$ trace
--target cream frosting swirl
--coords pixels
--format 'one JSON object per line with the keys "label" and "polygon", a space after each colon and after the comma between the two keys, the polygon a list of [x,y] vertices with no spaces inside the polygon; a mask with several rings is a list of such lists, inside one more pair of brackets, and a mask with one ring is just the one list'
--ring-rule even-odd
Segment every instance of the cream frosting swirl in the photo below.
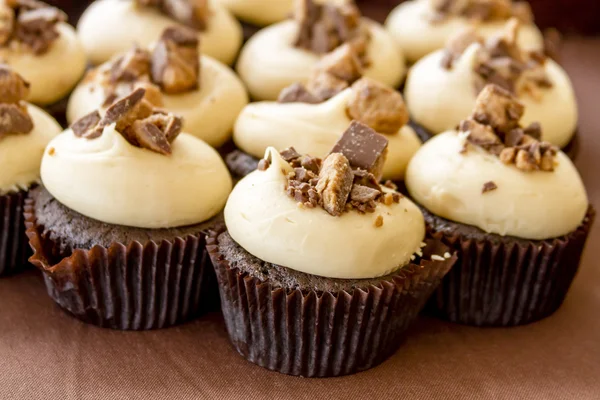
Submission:
{"label": "cream frosting swirl", "polygon": [[293,12],[294,0],[279,0],[275,1],[271,0],[218,0],[216,1],[225,7],[237,17],[242,20],[260,26],[265,26],[282,21],[289,17]]}
{"label": "cream frosting swirl", "polygon": [[0,48],[0,60],[10,66],[31,84],[30,94],[27,100],[37,104],[44,105],[53,103],[67,96],[83,75],[85,71],[87,61],[84,49],[73,28],[65,23],[58,23],[56,27],[59,36],[52,43],[48,51],[43,54],[37,54],[21,49],[9,47]]}
{"label": "cream frosting swirl", "polygon": [[[407,106],[414,121],[435,134],[455,128],[462,119],[472,111],[477,97],[473,85],[476,74],[473,69],[477,53],[481,45],[473,44],[463,53],[450,70],[441,67],[444,50],[436,51],[417,62],[410,70],[405,87]],[[553,87],[540,89],[541,98],[535,98],[528,94],[521,95],[518,100],[525,105],[525,113],[521,121],[525,127],[533,122],[539,122],[543,129],[543,140],[564,148],[571,139],[577,127],[578,113],[574,91],[568,74],[556,63],[548,58],[544,68]]]}
{"label": "cream frosting swirl", "polygon": [[[235,120],[248,101],[248,96],[242,83],[229,67],[207,56],[201,56],[201,70],[199,84],[200,89],[174,95],[162,94],[163,108],[183,118],[184,125],[183,130],[203,140],[214,147],[219,147],[230,139]],[[104,102],[104,94],[98,74],[98,79],[84,81],[77,86],[70,98],[67,110],[67,120],[71,123],[93,111],[101,107]],[[108,63],[99,67],[101,71],[111,67]]]}
{"label": "cream frosting swirl", "polygon": [[[92,64],[97,65],[107,61],[115,55],[127,51],[132,45],[137,44],[142,47],[146,47],[158,40],[165,29],[174,26],[182,26],[178,22],[149,7],[138,7],[134,1],[112,0],[100,0],[92,3],[82,16],[78,25],[78,33]],[[241,25],[223,6],[210,2],[211,13],[206,30],[199,33],[202,53],[210,56],[226,64],[232,64],[241,46],[243,36]]]}
{"label": "cream frosting swirl", "polygon": [[[469,146],[467,153],[461,154],[465,139],[455,131],[447,131],[426,142],[409,163],[406,179],[408,189],[414,200],[436,215],[457,222],[475,226],[487,232],[534,240],[539,240],[559,237],[575,230],[581,223],[587,211],[588,201],[583,183],[575,167],[567,156],[559,151],[556,158],[557,164],[553,172],[536,171],[530,172],[519,171],[514,165],[505,165],[495,156],[478,147]],[[482,194],[483,184],[490,181],[497,185],[495,190]]]}
{"label": "cream frosting swirl", "polygon": [[[434,51],[443,48],[450,37],[463,29],[470,26],[476,27],[478,34],[485,38],[492,36],[504,26],[505,21],[484,22],[474,26],[468,19],[451,15],[442,21],[431,23],[429,19],[435,13],[428,0],[411,0],[401,4],[392,11],[388,17],[385,24],[386,28],[394,38],[410,64]],[[541,50],[543,46],[543,36],[537,27],[532,24],[522,26],[519,39],[519,45],[526,50]]]}
{"label": "cream frosting swirl", "polygon": [[[273,148],[268,148],[266,156],[271,162],[267,171],[255,171],[240,181],[233,190],[225,208],[225,219],[228,231],[232,238],[249,253],[265,261],[310,274],[332,278],[352,279],[373,278],[388,274],[409,263],[413,254],[418,251],[425,235],[424,220],[421,211],[408,198],[402,198],[399,203],[388,206],[379,203],[374,213],[360,214],[356,212],[348,212],[339,217],[333,217],[320,207],[310,209],[299,205],[285,193],[286,174],[291,168]],[[375,227],[374,222],[378,215],[385,221],[381,227]]]}
{"label": "cream frosting swirl", "polygon": [[26,189],[35,183],[39,182],[40,176],[40,166],[45,147],[62,129],[55,119],[38,107],[31,105],[26,106],[34,125],[33,130],[26,134],[7,135],[0,139],[0,195],[4,193]]}
{"label": "cream frosting swirl", "polygon": [[[299,30],[297,22],[290,20],[273,25],[260,31],[251,38],[243,48],[236,66],[236,70],[248,88],[252,98],[256,100],[276,100],[281,90],[296,82],[306,83],[310,77],[312,69],[319,60],[319,55],[292,46]],[[365,68],[363,76],[368,77],[392,87],[397,87],[404,77],[406,69],[403,56],[397,49],[392,38],[379,24],[363,18],[363,23],[367,24],[371,35],[367,51],[367,56],[370,61],[369,67]]]}
{"label": "cream frosting swirl", "polygon": [[165,156],[130,144],[115,130],[115,124],[105,127],[102,135],[95,139],[77,138],[70,128],[50,142],[42,160],[41,177],[46,189],[59,201],[68,207],[86,216],[106,223],[144,228],[167,228],[197,224],[209,219],[222,210],[232,186],[232,180],[221,158],[215,150],[202,141],[188,134],[182,133],[172,144],[172,154]]}
{"label": "cream frosting swirl", "polygon": [[[347,128],[351,121],[346,112],[347,105],[352,95],[352,89],[348,88],[324,103],[317,104],[261,102],[250,104],[244,108],[238,118],[234,128],[234,140],[237,146],[244,151],[258,158],[262,157],[267,147],[272,146],[280,150],[293,146],[298,152],[318,157],[325,157]],[[387,160],[383,172],[383,179],[402,180],[409,160],[422,144],[413,129],[409,126],[404,126],[397,133],[385,136],[389,141]]]}

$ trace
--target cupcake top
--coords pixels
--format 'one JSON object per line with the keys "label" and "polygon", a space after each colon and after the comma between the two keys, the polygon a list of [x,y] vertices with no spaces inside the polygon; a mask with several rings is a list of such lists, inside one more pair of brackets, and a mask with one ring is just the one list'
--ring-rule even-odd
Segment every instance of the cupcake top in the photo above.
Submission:
{"label": "cupcake top", "polygon": [[204,140],[214,146],[220,146],[229,138],[236,117],[248,100],[243,84],[228,67],[207,56],[200,57],[200,45],[198,37],[194,31],[183,27],[170,27],[165,30],[156,44],[149,51],[135,46],[126,53],[116,56],[110,61],[90,71],[83,82],[77,87],[70,98],[67,114],[70,123],[99,108],[106,109],[117,99],[140,87],[146,88],[146,98],[157,107],[162,107],[183,117],[184,121],[184,130]]}
{"label": "cupcake top", "polygon": [[433,138],[422,147],[411,161],[408,168],[406,182],[410,193],[415,200],[432,213],[452,221],[475,226],[487,232],[533,240],[540,240],[558,237],[574,231],[582,222],[588,207],[588,200],[581,178],[569,158],[549,142],[540,141],[542,131],[539,124],[534,123],[526,127],[519,125],[525,111],[524,106],[509,92],[496,85],[487,85],[479,96],[471,117],[461,122],[458,131],[448,131]]}
{"label": "cupcake top", "polygon": [[404,52],[409,62],[415,62],[432,51],[442,48],[448,39],[458,31],[468,27],[476,29],[479,34],[486,38],[494,34],[509,19],[515,17],[522,21],[524,27],[519,42],[522,47],[529,50],[542,50],[544,42],[543,36],[533,22],[533,16],[529,4],[524,1],[500,0],[411,0],[401,4],[391,12],[386,22],[386,27]]}
{"label": "cupcake top", "polygon": [[72,88],[84,73],[86,61],[84,51],[76,36],[73,28],[66,23],[67,17],[65,13],[45,3],[35,0],[5,0],[0,3],[0,58],[33,84],[28,97],[29,101],[42,104],[50,104],[64,97]]}
{"label": "cupcake top", "polygon": [[405,69],[403,57],[397,50],[392,38],[377,23],[362,18],[359,10],[352,1],[317,3],[313,0],[298,0],[293,20],[283,22],[261,30],[249,40],[242,50],[237,66],[237,71],[248,87],[252,97],[257,100],[275,100],[282,89],[296,82],[306,83],[309,79],[312,69],[322,56],[345,44],[353,47],[364,69],[364,75],[384,83],[392,87],[399,85],[404,75]]}
{"label": "cupcake top", "polygon": [[29,83],[7,66],[0,64],[0,195],[10,192],[26,189],[39,181],[39,169],[45,146],[52,138],[61,132],[59,124],[49,115],[42,110],[25,102],[24,99],[28,97],[30,89]]}
{"label": "cupcake top", "polygon": [[217,0],[217,2],[224,6],[240,19],[249,23],[260,26],[264,26],[285,20],[292,14],[293,10],[294,0],[279,0],[275,1],[271,0]]}
{"label": "cupcake top", "polygon": [[522,31],[521,23],[516,19],[512,19],[495,35],[484,41],[473,29],[463,30],[449,40],[445,48],[428,55],[413,66],[407,80],[405,94],[413,120],[435,134],[454,128],[457,124],[473,107],[477,95],[486,84],[493,83],[502,87],[517,96],[527,108],[522,121],[527,124],[538,120],[544,127],[544,140],[561,147],[565,146],[571,139],[576,129],[577,121],[577,107],[573,88],[567,74],[560,66],[537,51],[526,51],[519,44],[518,38]]}
{"label": "cupcake top", "polygon": [[295,83],[281,91],[278,102],[265,102],[253,103],[244,108],[237,121],[234,130],[234,139],[238,147],[256,157],[261,157],[268,146],[281,149],[293,146],[302,153],[307,153],[324,158],[352,119],[366,124],[379,133],[385,134],[389,142],[388,161],[384,168],[383,175],[385,179],[399,180],[403,178],[405,169],[410,158],[420,145],[420,141],[411,127],[407,125],[409,117],[401,94],[390,88],[369,78],[361,78],[364,68],[359,56],[353,46],[346,43],[322,58],[316,65],[307,84]]}
{"label": "cupcake top", "polygon": [[408,264],[414,252],[419,252],[425,233],[423,216],[415,205],[392,188],[379,186],[378,181],[386,158],[388,142],[385,136],[378,134],[366,125],[354,121],[323,160],[306,155],[302,156],[292,148],[279,152],[269,147],[257,170],[240,181],[233,190],[225,209],[225,219],[229,235],[249,253],[265,261],[310,274],[332,278],[359,279],[383,276]]}
{"label": "cupcake top", "polygon": [[99,64],[108,60],[117,54],[125,52],[131,45],[136,44],[145,47],[156,41],[165,29],[174,25],[186,26],[197,31],[203,42],[202,52],[226,64],[232,64],[242,43],[242,30],[240,25],[224,7],[217,3],[207,0],[102,0],[93,2],[82,16],[78,25],[78,33],[93,64]]}
{"label": "cupcake top", "polygon": [[155,108],[144,98],[149,93],[143,88],[139,88],[110,106],[103,117],[97,110],[74,123],[72,127],[49,143],[42,161],[41,172],[42,180],[46,188],[56,199],[69,208],[86,216],[106,223],[143,228],[167,228],[198,224],[216,215],[223,207],[232,185],[231,179],[223,162],[216,151],[199,139],[181,132],[182,119],[172,114]]}

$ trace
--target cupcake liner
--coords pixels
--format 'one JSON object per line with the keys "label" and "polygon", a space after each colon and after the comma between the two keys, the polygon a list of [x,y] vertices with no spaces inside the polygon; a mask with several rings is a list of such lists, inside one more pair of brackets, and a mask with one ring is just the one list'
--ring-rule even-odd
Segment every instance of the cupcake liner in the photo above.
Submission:
{"label": "cupcake liner", "polygon": [[446,276],[429,302],[427,309],[436,315],[453,322],[470,325],[505,327],[527,324],[549,316],[560,307],[568,291],[578,269],[582,253],[596,212],[590,207],[584,221],[574,232],[562,237],[548,240],[526,242],[506,237],[499,240],[497,236],[484,239],[468,239],[459,234],[446,234],[438,232],[428,225],[429,234],[447,244],[458,253],[458,262]]}
{"label": "cupcake liner", "polygon": [[13,274],[24,268],[27,264],[27,258],[29,254],[27,251],[27,242],[25,234],[25,227],[23,213],[23,208],[27,195],[27,191],[20,191],[0,196],[0,276]]}
{"label": "cupcake liner", "polygon": [[[231,342],[237,351],[248,360],[265,368],[286,374],[310,377],[325,377],[347,375],[371,368],[384,361],[398,348],[409,325],[416,317],[437,285],[456,260],[456,256],[440,261],[421,261],[419,265],[413,264],[401,270],[393,278],[383,279],[379,285],[351,291],[329,292],[304,291],[273,286],[268,280],[262,281],[232,266],[219,251],[217,239],[219,232],[212,232],[207,241],[207,247],[214,264],[219,284],[223,314]],[[444,254],[447,248],[436,241],[431,241],[426,251],[432,254]]]}
{"label": "cupcake liner", "polygon": [[71,252],[62,250],[59,242],[52,239],[43,226],[37,224],[33,199],[29,198],[25,204],[26,233],[34,253],[29,261],[42,271],[49,295],[59,306],[82,321],[103,327],[125,330],[144,330],[164,328],[185,322],[213,308],[219,302],[213,268],[205,247],[206,234],[202,233],[185,237],[177,237],[170,241],[140,243],[136,241],[126,244],[113,242],[109,247],[95,246],[90,250],[77,249]]}

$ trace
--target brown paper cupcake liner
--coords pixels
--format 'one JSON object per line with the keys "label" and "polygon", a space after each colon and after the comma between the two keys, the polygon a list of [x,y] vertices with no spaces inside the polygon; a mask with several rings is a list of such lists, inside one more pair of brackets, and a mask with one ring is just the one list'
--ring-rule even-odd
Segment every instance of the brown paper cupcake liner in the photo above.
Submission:
{"label": "brown paper cupcake liner", "polygon": [[25,204],[26,233],[34,253],[29,261],[42,271],[49,296],[62,308],[82,321],[103,327],[124,330],[146,330],[163,328],[183,323],[215,307],[218,302],[216,282],[211,262],[205,248],[206,233],[175,238],[171,241],[164,240],[159,243],[152,241],[143,244],[136,241],[128,244],[114,242],[109,247],[95,246],[90,250],[77,249],[71,252],[62,250],[59,242],[51,238],[42,225],[37,224],[33,199],[29,198]]}
{"label": "brown paper cupcake liner", "polygon": [[20,191],[0,196],[0,276],[10,275],[20,271],[27,265],[28,250],[23,213],[23,208],[27,195],[27,191]]}
{"label": "brown paper cupcake liner", "polygon": [[[207,247],[214,264],[219,284],[223,314],[231,342],[240,355],[262,367],[285,374],[309,377],[326,377],[346,375],[372,368],[387,359],[398,348],[409,325],[416,317],[437,285],[456,260],[456,256],[440,261],[421,261],[419,265],[411,264],[394,275],[382,278],[380,284],[348,291],[330,292],[307,291],[273,286],[269,280],[262,281],[231,265],[220,252],[217,240],[219,232],[212,232],[207,241]],[[439,242],[431,242],[426,250],[442,254],[448,249]]]}
{"label": "brown paper cupcake liner", "polygon": [[467,325],[504,327],[522,325],[537,321],[551,315],[561,306],[578,269],[582,253],[595,216],[595,212],[591,206],[582,224],[573,232],[560,238],[540,241],[525,241],[508,237],[502,238],[495,235],[486,239],[471,239],[463,236],[459,233],[449,234],[435,231],[434,227],[428,226],[429,234],[445,243],[458,253],[458,262],[446,276],[427,306],[428,311],[450,321]]}

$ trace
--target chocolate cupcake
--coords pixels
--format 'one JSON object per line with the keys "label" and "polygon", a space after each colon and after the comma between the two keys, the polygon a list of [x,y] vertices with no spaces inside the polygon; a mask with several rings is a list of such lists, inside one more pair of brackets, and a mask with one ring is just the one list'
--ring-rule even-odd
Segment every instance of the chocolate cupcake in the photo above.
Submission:
{"label": "chocolate cupcake", "polygon": [[421,142],[411,127],[407,125],[408,113],[401,94],[390,87],[363,76],[364,69],[354,48],[346,43],[324,57],[315,65],[311,78],[306,84],[296,83],[282,90],[277,102],[259,102],[250,104],[243,109],[234,127],[234,142],[243,153],[236,152],[226,158],[233,173],[244,176],[253,165],[248,160],[249,156],[254,159],[254,167],[269,145],[281,149],[293,146],[300,152],[324,158],[352,120],[358,120],[385,136],[389,142],[387,162],[384,167],[383,178],[395,181],[402,180],[409,160],[419,147]]}
{"label": "chocolate cupcake", "polygon": [[447,43],[446,48],[429,54],[412,67],[406,82],[405,93],[408,108],[414,122],[433,134],[437,134],[456,127],[463,117],[473,109],[477,96],[486,84],[493,83],[511,92],[526,108],[521,122],[526,125],[538,121],[544,128],[543,140],[562,148],[571,147],[577,126],[578,112],[574,91],[570,80],[565,71],[555,62],[539,52],[526,51],[517,43],[524,29],[518,19],[512,19],[496,34],[485,40],[472,29],[461,31]]}
{"label": "chocolate cupcake", "polygon": [[92,64],[98,65],[107,61],[116,55],[126,52],[130,47],[136,44],[144,48],[157,41],[166,29],[175,25],[188,27],[196,31],[202,44],[202,52],[226,64],[232,64],[235,60],[242,43],[242,29],[238,21],[219,3],[211,1],[135,0],[96,0],[82,15],[77,26],[78,33]]}
{"label": "chocolate cupcake", "polygon": [[404,59],[389,34],[377,23],[362,17],[359,10],[352,1],[341,4],[328,3],[324,4],[317,3],[313,0],[299,0],[294,19],[269,26],[251,37],[242,49],[236,68],[237,72],[248,88],[251,97],[255,100],[276,100],[282,89],[296,82],[306,83],[310,79],[311,70],[321,57],[345,43],[354,47],[364,68],[364,75],[392,87],[398,87],[405,75]]}
{"label": "chocolate cupcake", "polygon": [[81,320],[105,327],[136,330],[162,328],[186,321],[215,304],[210,294],[215,289],[210,261],[205,252],[205,231],[216,222],[232,186],[231,179],[218,153],[204,142],[186,133],[181,133],[181,118],[154,108],[144,98],[145,90],[140,88],[111,106],[103,118],[97,111],[76,122],[73,126],[48,144],[41,166],[41,175],[44,188],[32,193],[26,207],[27,235],[34,253],[30,261],[42,271],[49,294],[58,305]]}
{"label": "chocolate cupcake", "polygon": [[0,124],[0,276],[16,272],[26,265],[26,237],[24,232],[23,209],[28,191],[39,183],[39,170],[45,146],[50,140],[61,132],[61,127],[52,117],[39,108],[24,101],[29,95],[30,85],[21,76],[5,65],[0,65],[0,108],[2,116],[2,124]]}
{"label": "chocolate cupcake", "polygon": [[24,77],[32,86],[26,101],[45,107],[53,115],[62,120],[66,109],[66,97],[84,74],[87,62],[83,47],[77,37],[74,29],[66,23],[68,17],[60,10],[40,1],[17,0],[2,2],[0,9],[3,16],[1,24],[2,28],[0,36],[0,59]]}
{"label": "chocolate cupcake", "polygon": [[230,139],[236,118],[248,101],[248,96],[242,83],[229,67],[207,56],[199,56],[200,44],[194,31],[181,27],[172,27],[165,30],[157,43],[147,50],[135,46],[126,53],[118,55],[112,60],[88,72],[86,79],[79,84],[70,98],[67,116],[70,123],[99,108],[106,109],[119,97],[130,93],[139,86],[147,89],[147,97],[155,105],[182,117],[184,122],[183,130],[198,137],[214,147],[220,147]]}
{"label": "chocolate cupcake", "polygon": [[394,38],[400,48],[404,52],[409,63],[413,63],[430,53],[443,48],[448,39],[464,28],[474,28],[478,34],[486,38],[493,36],[510,18],[518,18],[524,24],[519,40],[519,45],[523,48],[529,50],[542,50],[544,46],[543,36],[533,21],[533,14],[528,3],[524,1],[500,0],[483,1],[479,0],[411,0],[398,5],[389,15],[385,24],[386,28]]}
{"label": "chocolate cupcake", "polygon": [[431,305],[438,315],[455,322],[480,326],[508,326],[526,324],[549,316],[560,306],[578,268],[580,259],[594,216],[581,179],[571,160],[555,146],[539,140],[540,126],[523,129],[519,122],[525,111],[524,106],[506,90],[489,84],[480,94],[472,116],[461,122],[459,131],[449,131],[438,135],[423,145],[409,164],[406,182],[410,194],[424,210],[429,233],[452,247],[459,255],[459,261],[443,282]]}
{"label": "chocolate cupcake", "polygon": [[243,357],[263,367],[287,374],[311,377],[339,376],[365,370],[382,362],[397,349],[408,326],[415,318],[436,286],[456,259],[438,241],[425,241],[425,227],[422,214],[412,202],[394,190],[378,184],[386,154],[387,139],[355,120],[324,160],[299,154],[292,148],[280,153],[269,147],[258,169],[237,184],[228,200],[224,213],[226,229],[213,233],[207,247],[213,261],[218,279],[223,313],[232,344]]}

